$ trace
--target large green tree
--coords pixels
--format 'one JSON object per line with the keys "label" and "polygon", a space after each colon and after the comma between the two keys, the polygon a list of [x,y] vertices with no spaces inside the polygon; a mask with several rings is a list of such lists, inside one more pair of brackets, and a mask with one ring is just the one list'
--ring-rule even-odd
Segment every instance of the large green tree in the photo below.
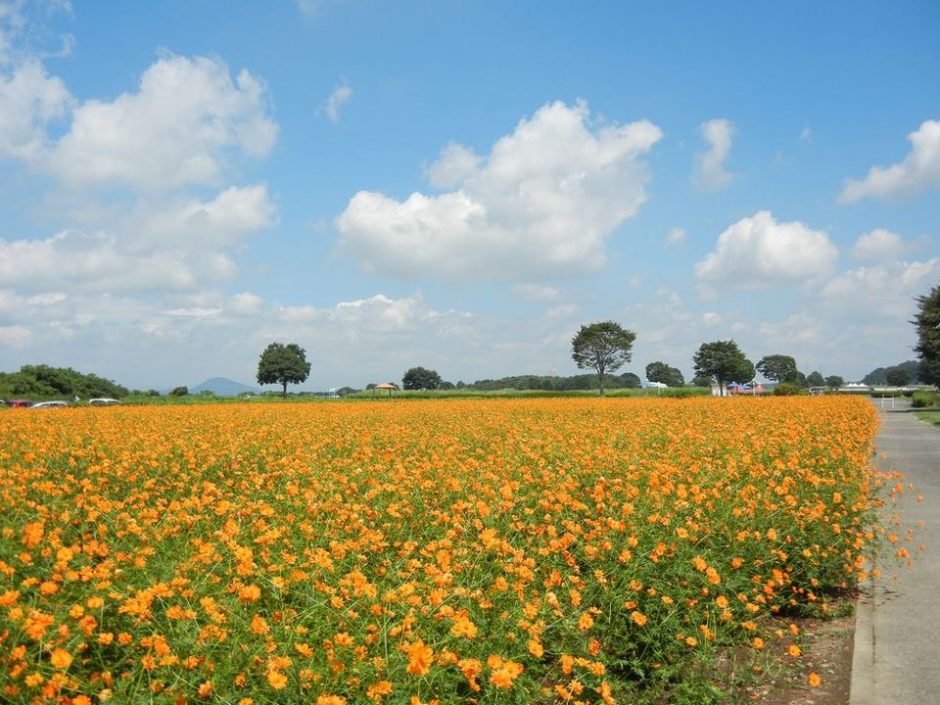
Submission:
{"label": "large green tree", "polygon": [[656,382],[664,384],[670,387],[680,387],[684,385],[684,378],[680,370],[661,361],[656,361],[648,364],[645,369],[646,379],[650,382]]}
{"label": "large green tree", "polygon": [[581,326],[579,331],[572,340],[572,357],[580,369],[594,369],[598,376],[600,395],[604,394],[605,374],[614,372],[631,359],[632,346],[636,338],[635,332],[624,328],[614,321],[604,321]]}
{"label": "large green tree", "polygon": [[755,372],[754,364],[744,355],[734,340],[718,341],[703,343],[695,354],[693,360],[694,368],[696,375],[712,378],[719,386],[723,395],[726,385],[733,382],[747,383],[753,379]]}
{"label": "large green tree", "polygon": [[311,367],[310,363],[306,360],[305,350],[301,348],[295,343],[283,344],[275,342],[268,345],[261,355],[258,368],[257,377],[258,384],[280,384],[283,388],[283,395],[287,396],[287,384],[300,384],[308,378]]}
{"label": "large green tree", "polygon": [[886,372],[886,380],[889,385],[897,387],[902,387],[910,384],[912,380],[912,376],[907,369],[900,367],[894,367],[888,369]]}
{"label": "large green tree", "polygon": [[825,379],[819,371],[812,371],[806,378],[806,382],[809,386],[814,387],[820,387],[825,386]]}
{"label": "large green tree", "polygon": [[404,389],[409,390],[423,390],[428,389],[432,390],[440,387],[442,383],[442,379],[438,372],[419,366],[408,369],[404,374],[402,380]]}
{"label": "large green tree", "polygon": [[920,361],[918,376],[919,382],[936,385],[940,384],[940,286],[934,286],[928,294],[917,297],[918,310],[912,322],[916,327],[918,342],[914,349]]}
{"label": "large green tree", "polygon": [[826,385],[831,389],[838,389],[845,384],[844,378],[840,376],[836,375],[830,375],[825,378]]}
{"label": "large green tree", "polygon": [[766,379],[771,381],[780,383],[785,382],[795,382],[798,374],[796,361],[792,356],[779,354],[763,356],[756,366],[756,370]]}

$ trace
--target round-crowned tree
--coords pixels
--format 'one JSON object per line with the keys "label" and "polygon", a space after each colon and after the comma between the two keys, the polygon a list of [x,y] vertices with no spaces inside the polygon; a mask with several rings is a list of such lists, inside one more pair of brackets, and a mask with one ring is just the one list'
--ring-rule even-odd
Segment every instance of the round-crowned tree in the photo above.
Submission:
{"label": "round-crowned tree", "polygon": [[755,373],[755,366],[744,354],[733,340],[703,343],[695,354],[693,359],[695,374],[699,376],[713,378],[723,394],[727,384],[735,381],[748,382],[752,380]]}
{"label": "round-crowned tree", "polygon": [[656,382],[664,384],[670,387],[680,387],[684,385],[684,378],[681,371],[661,361],[655,361],[647,365],[645,369],[646,379],[650,382]]}
{"label": "round-crowned tree", "polygon": [[572,341],[572,357],[580,369],[594,369],[598,376],[600,395],[604,394],[605,374],[614,372],[631,359],[632,346],[637,333],[623,328],[620,324],[613,321],[605,321],[582,326]]}
{"label": "round-crowned tree", "polygon": [[407,390],[431,390],[439,388],[442,383],[442,379],[438,372],[419,366],[408,369],[404,374],[402,380],[403,388]]}
{"label": "round-crowned tree", "polygon": [[259,362],[257,380],[259,384],[280,384],[283,388],[283,395],[286,396],[288,383],[297,384],[304,382],[309,375],[311,364],[306,360],[305,351],[295,343],[283,344],[275,342],[270,344],[262,353]]}

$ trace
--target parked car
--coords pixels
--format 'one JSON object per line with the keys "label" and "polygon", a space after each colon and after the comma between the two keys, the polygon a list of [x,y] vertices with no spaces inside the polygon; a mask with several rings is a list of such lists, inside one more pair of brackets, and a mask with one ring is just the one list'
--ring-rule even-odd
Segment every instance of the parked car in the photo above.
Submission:
{"label": "parked car", "polygon": [[7,400],[6,405],[12,408],[27,408],[33,406],[34,404],[33,400],[17,399],[12,400]]}
{"label": "parked car", "polygon": [[50,408],[64,408],[68,406],[68,403],[64,401],[46,401],[33,404],[31,408],[37,409]]}
{"label": "parked car", "polygon": [[108,406],[120,404],[120,403],[117,399],[109,398],[94,398],[89,400],[88,404],[91,406]]}

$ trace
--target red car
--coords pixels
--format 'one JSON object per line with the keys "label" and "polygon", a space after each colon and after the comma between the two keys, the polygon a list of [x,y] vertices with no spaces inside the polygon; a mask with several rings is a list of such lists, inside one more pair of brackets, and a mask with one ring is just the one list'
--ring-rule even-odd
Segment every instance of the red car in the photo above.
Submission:
{"label": "red car", "polygon": [[25,408],[33,406],[34,402],[30,400],[20,399],[13,400],[7,400],[6,403],[8,407],[15,408]]}

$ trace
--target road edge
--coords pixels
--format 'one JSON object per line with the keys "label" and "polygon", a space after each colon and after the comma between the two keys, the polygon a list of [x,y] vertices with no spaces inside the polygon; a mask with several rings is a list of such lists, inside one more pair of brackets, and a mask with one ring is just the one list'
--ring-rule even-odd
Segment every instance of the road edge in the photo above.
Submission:
{"label": "road edge", "polygon": [[859,593],[856,603],[856,614],[850,687],[849,705],[876,705],[874,696],[875,690],[874,685],[875,636],[874,629],[875,587],[870,576],[863,585],[859,585]]}

